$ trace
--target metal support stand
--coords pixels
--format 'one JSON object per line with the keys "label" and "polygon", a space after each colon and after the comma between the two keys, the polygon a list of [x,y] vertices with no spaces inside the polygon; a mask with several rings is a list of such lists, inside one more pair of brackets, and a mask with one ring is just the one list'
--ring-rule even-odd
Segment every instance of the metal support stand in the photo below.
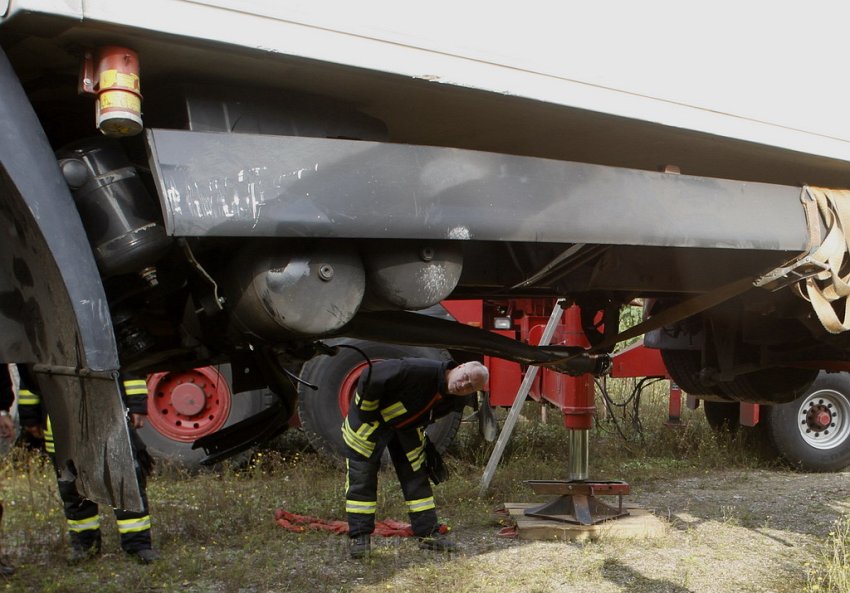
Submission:
{"label": "metal support stand", "polygon": [[[591,525],[629,515],[623,508],[623,495],[629,494],[629,484],[619,481],[589,481],[589,429],[570,429],[569,434],[568,471],[569,481],[539,480],[526,481],[536,494],[554,494],[558,497],[541,505],[524,510],[526,515],[582,525]],[[618,497],[618,507],[613,507],[597,499],[601,495],[614,495]]]}
{"label": "metal support stand", "polygon": [[589,431],[581,429],[572,429],[568,431],[568,477],[570,482],[579,481],[587,481],[589,472]]}
{"label": "metal support stand", "polygon": [[[484,496],[488,489],[504,450],[513,430],[538,371],[539,366],[529,366],[526,372],[520,387],[486,467],[480,483],[479,496]],[[553,308],[548,322],[541,337],[538,346],[548,346],[563,314],[562,301],[558,301]]]}
{"label": "metal support stand", "polygon": [[[629,493],[629,486],[626,482],[608,481],[593,482],[589,481],[576,481],[532,480],[527,482],[536,494],[555,494],[559,497],[540,505],[525,510],[525,515],[544,518],[552,520],[583,525],[591,525],[629,515],[628,511],[624,510],[622,496]],[[618,507],[613,507],[608,505],[595,498],[599,495],[616,495],[618,499]]]}

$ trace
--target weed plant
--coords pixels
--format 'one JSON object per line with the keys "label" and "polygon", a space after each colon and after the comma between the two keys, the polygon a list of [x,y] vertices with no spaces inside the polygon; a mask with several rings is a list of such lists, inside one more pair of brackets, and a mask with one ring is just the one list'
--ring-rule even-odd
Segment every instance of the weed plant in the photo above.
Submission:
{"label": "weed plant", "polygon": [[814,561],[806,562],[807,574],[807,581],[804,593],[845,593],[850,591],[850,515],[845,515],[835,522],[834,529],[829,532],[827,540]]}

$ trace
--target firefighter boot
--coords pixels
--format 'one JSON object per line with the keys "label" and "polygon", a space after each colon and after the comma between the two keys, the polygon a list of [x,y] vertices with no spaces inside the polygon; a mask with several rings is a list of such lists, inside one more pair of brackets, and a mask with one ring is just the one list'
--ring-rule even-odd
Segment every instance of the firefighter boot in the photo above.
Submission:
{"label": "firefighter boot", "polygon": [[143,564],[151,564],[155,562],[159,559],[159,555],[156,551],[151,548],[147,548],[132,552],[129,552],[129,554]]}
{"label": "firefighter boot", "polygon": [[101,554],[101,538],[99,533],[93,541],[75,537],[72,533],[71,542],[71,550],[67,558],[68,565],[75,565],[95,558]]}
{"label": "firefighter boot", "polygon": [[369,534],[362,534],[357,536],[356,536],[349,539],[349,550],[351,558],[357,559],[361,559],[367,556],[371,553],[371,538]]}
{"label": "firefighter boot", "polygon": [[419,537],[419,548],[446,553],[450,553],[459,551],[458,545],[451,541],[443,534],[438,532],[429,536]]}

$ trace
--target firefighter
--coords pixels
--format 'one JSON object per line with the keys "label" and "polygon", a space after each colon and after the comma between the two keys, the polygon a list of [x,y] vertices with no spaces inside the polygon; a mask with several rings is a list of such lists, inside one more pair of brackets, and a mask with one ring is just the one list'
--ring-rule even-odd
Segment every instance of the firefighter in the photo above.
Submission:
{"label": "firefighter", "polygon": [[[46,452],[51,459],[57,474],[58,490],[63,503],[71,548],[68,558],[69,564],[77,564],[100,555],[102,544],[99,509],[97,503],[84,498],[77,490],[74,481],[65,479],[57,462],[51,423],[36,388],[31,374],[26,367],[20,366],[21,388],[19,392],[19,418],[24,429],[34,436],[43,438]],[[136,431],[143,426],[147,410],[147,388],[145,380],[122,377],[122,391],[128,410],[128,427],[144,508],[143,512],[136,512],[114,509],[122,549],[145,565],[158,560],[158,553],[152,548],[151,525],[146,492],[146,477],[152,467],[152,461]]]}
{"label": "firefighter", "polygon": [[469,362],[459,365],[452,361],[408,358],[381,361],[371,365],[360,377],[352,404],[342,426],[347,458],[346,511],[349,528],[349,550],[352,558],[362,558],[370,553],[372,532],[375,525],[378,474],[383,450],[388,449],[406,501],[412,529],[423,549],[452,552],[457,546],[440,533],[435,503],[429,477],[436,483],[445,478],[437,467],[442,463],[424,433],[426,426],[437,418],[456,410],[462,410],[468,396],[484,388],[489,376],[487,368],[479,362]]}
{"label": "firefighter", "polygon": [[[9,374],[7,365],[3,365],[3,369],[0,369],[0,437],[4,440],[12,440],[14,436],[14,426],[10,414],[10,410],[14,400],[14,393],[11,378]],[[0,558],[0,576],[7,577],[15,573],[15,568]],[[0,518],[2,518],[3,510],[2,502],[0,502]]]}

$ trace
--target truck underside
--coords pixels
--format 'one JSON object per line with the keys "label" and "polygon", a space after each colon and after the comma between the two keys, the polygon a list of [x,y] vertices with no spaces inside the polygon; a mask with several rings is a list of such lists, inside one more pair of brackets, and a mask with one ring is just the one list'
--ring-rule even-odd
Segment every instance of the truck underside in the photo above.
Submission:
{"label": "truck underside", "polygon": [[[821,369],[848,368],[848,336],[826,332],[807,303],[785,286],[773,291],[753,284],[811,248],[801,185],[850,186],[850,166],[846,162],[492,93],[125,28],[22,13],[0,26],[0,44],[11,65],[2,71],[1,102],[10,107],[0,112],[6,152],[0,154],[4,241],[14,254],[27,252],[26,238],[41,234],[39,270],[45,282],[33,286],[14,259],[3,267],[5,361],[40,363],[43,376],[106,376],[119,369],[146,373],[232,362],[235,391],[270,386],[291,415],[297,393],[291,378],[317,351],[316,340],[343,336],[449,348],[550,365],[571,373],[602,372],[598,357],[614,347],[619,309],[638,297],[652,300],[651,316],[674,312],[646,343],[662,350],[669,371],[688,392],[724,401],[785,402],[799,397]],[[591,352],[522,348],[496,337],[473,335],[469,328],[409,313],[451,298],[517,298],[558,297],[580,305]],[[105,46],[133,48],[141,61],[145,133],[119,139],[103,137],[95,128],[92,98],[77,93],[81,60]],[[53,223],[20,173],[26,168],[66,185],[54,191],[66,205]],[[47,144],[22,162],[12,154],[42,131]],[[79,309],[91,294],[100,304],[96,318]],[[56,438],[79,443],[89,438],[70,427]],[[70,248],[55,242],[68,232],[80,243],[83,228],[88,240]],[[112,493],[91,485],[91,496],[114,501]],[[34,115],[30,129],[19,124],[28,106]],[[44,306],[64,321],[54,328]],[[58,352],[39,346],[47,334]],[[660,171],[673,164],[689,175]],[[115,425],[115,412],[102,416]],[[36,228],[22,231],[23,219]]]}

